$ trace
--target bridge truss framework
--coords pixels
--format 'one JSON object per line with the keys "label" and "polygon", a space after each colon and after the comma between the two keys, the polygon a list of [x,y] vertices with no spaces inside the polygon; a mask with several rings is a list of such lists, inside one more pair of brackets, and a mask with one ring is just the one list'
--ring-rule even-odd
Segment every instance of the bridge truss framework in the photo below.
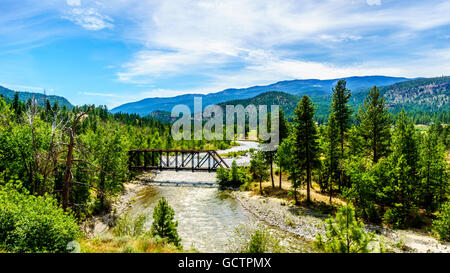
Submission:
{"label": "bridge truss framework", "polygon": [[129,170],[176,170],[209,171],[207,172],[216,171],[217,167],[228,168],[230,167],[228,165],[215,150],[192,150],[170,149],[137,149],[128,151],[129,161]]}

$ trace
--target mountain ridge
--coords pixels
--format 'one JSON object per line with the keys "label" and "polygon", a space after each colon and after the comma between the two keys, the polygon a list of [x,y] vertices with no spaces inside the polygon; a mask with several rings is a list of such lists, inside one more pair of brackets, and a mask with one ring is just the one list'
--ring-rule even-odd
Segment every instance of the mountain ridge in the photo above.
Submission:
{"label": "mountain ridge", "polygon": [[[140,114],[145,116],[157,110],[164,111],[171,111],[174,105],[181,104],[188,105],[192,112],[193,109],[193,97],[202,97],[203,107],[213,104],[217,104],[231,100],[250,98],[265,92],[272,91],[279,91],[294,95],[324,96],[331,93],[332,88],[339,79],[331,79],[327,80],[311,79],[297,80],[286,80],[267,85],[252,86],[247,88],[229,88],[218,92],[206,94],[188,94],[172,97],[166,97],[146,98],[139,101],[127,103],[114,108],[110,112],[115,113],[119,112]],[[348,87],[354,91],[359,90],[376,85],[381,86],[389,85],[395,83],[409,80],[408,78],[400,77],[376,76],[355,76],[346,78]]]}
{"label": "mountain ridge", "polygon": [[[447,113],[447,118],[450,118],[450,81],[450,77],[438,77],[434,78],[423,78],[402,82],[387,86],[380,87],[380,92],[386,100],[387,107],[391,113],[397,113],[403,109],[410,114],[417,113],[439,113],[443,114]],[[287,93],[275,91],[269,91],[248,99],[234,100],[220,103],[219,106],[242,104],[244,107],[250,104],[259,105],[279,105],[285,113],[286,117],[291,118],[297,103],[301,100],[301,96],[293,95]],[[315,106],[316,110],[316,119],[322,122],[326,122],[328,116],[331,103],[331,94],[324,96],[312,96],[311,99]],[[371,89],[365,89],[357,92],[352,92],[349,103],[355,112],[357,111],[359,106],[363,103],[368,94]],[[269,106],[268,111],[271,111]]]}
{"label": "mountain ridge", "polygon": [[73,106],[65,97],[53,95],[47,95],[40,93],[31,92],[23,91],[17,91],[1,86],[0,87],[0,95],[10,100],[13,100],[14,98],[15,93],[18,92],[19,96],[19,100],[23,102],[27,102],[29,98],[35,97],[36,100],[38,105],[43,106],[45,105],[47,99],[49,100],[52,105],[57,101],[59,105],[59,106],[63,107],[64,105],[69,109],[73,107]]}

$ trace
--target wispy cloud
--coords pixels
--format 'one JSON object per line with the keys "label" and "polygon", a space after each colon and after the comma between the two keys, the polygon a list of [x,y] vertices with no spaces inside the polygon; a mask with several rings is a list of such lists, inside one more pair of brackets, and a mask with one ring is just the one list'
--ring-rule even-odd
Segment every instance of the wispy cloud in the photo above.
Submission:
{"label": "wispy cloud", "polygon": [[381,0],[366,0],[367,4],[371,6],[376,5],[381,5]]}
{"label": "wispy cloud", "polygon": [[[404,2],[399,13],[399,5],[382,5],[381,0],[355,1],[257,1],[197,1],[179,0],[148,4],[148,17],[138,16],[141,20],[137,22],[136,31],[147,48],[137,53],[134,58],[124,65],[117,75],[120,81],[134,83],[152,82],[159,78],[173,75],[197,73],[211,76],[212,80],[223,81],[240,77],[242,82],[252,83],[255,76],[261,82],[276,78],[328,78],[355,75],[380,74],[405,75],[413,71],[420,74],[420,69],[415,69],[390,61],[384,62],[366,54],[363,47],[353,52],[344,49],[351,43],[364,44],[364,39],[379,36],[377,40],[370,40],[378,47],[370,50],[379,52],[378,56],[382,58],[382,47],[400,41],[405,44],[417,34],[425,30],[448,25],[450,21],[450,3],[445,1],[436,1],[432,4],[416,1],[412,2]],[[301,47],[306,43],[323,49],[322,54],[334,55],[338,54],[347,55],[341,62],[311,60],[311,56]],[[230,65],[236,67],[231,72],[227,69]],[[413,54],[414,47],[405,47]],[[368,6],[381,6],[375,10]],[[164,50],[150,50],[156,48]]]}
{"label": "wispy cloud", "polygon": [[74,8],[69,11],[68,15],[64,15],[63,18],[67,19],[79,25],[88,30],[101,30],[107,28],[113,28],[113,19],[108,16],[101,14],[93,8]]}
{"label": "wispy cloud", "polygon": [[[378,74],[398,76],[435,76],[450,73],[448,54],[449,50],[448,39],[450,35],[450,2],[443,0],[405,0],[393,1],[371,0],[171,0],[164,1],[144,0],[65,0],[45,0],[39,1],[25,0],[28,9],[19,9],[16,2],[9,0],[13,7],[0,18],[0,37],[15,49],[20,45],[38,44],[58,35],[66,35],[66,27],[90,37],[120,41],[127,45],[132,44],[132,51],[107,67],[115,80],[112,84],[134,87],[133,94],[91,91],[90,95],[104,98],[113,103],[143,96],[162,96],[195,92],[210,92],[232,87],[243,87],[294,78],[336,78],[345,76]],[[53,20],[74,23],[48,25]],[[198,79],[195,85],[189,83],[194,78]]]}
{"label": "wispy cloud", "polygon": [[16,91],[23,91],[37,93],[45,93],[48,95],[54,95],[55,90],[52,88],[46,88],[35,86],[20,85],[16,84],[12,84],[1,82],[0,81],[0,86],[2,86],[10,89]]}
{"label": "wispy cloud", "polygon": [[80,6],[81,4],[81,0],[66,0],[66,3],[70,6]]}

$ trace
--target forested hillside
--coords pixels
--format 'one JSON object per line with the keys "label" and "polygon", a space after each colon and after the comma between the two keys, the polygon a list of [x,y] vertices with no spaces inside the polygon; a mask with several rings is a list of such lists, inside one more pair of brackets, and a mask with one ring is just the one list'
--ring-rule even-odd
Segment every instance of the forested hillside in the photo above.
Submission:
{"label": "forested hillside", "polygon": [[[380,87],[380,93],[385,98],[389,113],[398,114],[403,108],[415,123],[424,123],[437,122],[450,123],[450,77],[440,77],[436,78],[420,79],[403,82],[388,86]],[[294,114],[294,109],[297,102],[300,101],[301,97],[281,92],[267,92],[251,98],[245,99],[228,101],[220,104],[220,106],[242,104],[244,107],[250,104],[259,105],[280,105],[288,118],[292,118]],[[315,116],[317,121],[324,124],[328,118],[331,100],[331,96],[310,96],[316,109]],[[357,110],[371,90],[363,90],[363,91],[352,93],[352,97],[348,100],[350,105]]]}
{"label": "forested hillside", "polygon": [[[265,151],[254,154],[250,163],[250,174],[260,185],[253,190],[263,195],[276,193],[283,187],[289,187],[289,194],[295,203],[309,207],[313,205],[312,190],[329,196],[327,202],[331,208],[343,201],[353,205],[348,208],[352,218],[368,222],[395,228],[425,228],[433,231],[442,240],[450,240],[449,209],[450,180],[449,165],[446,159],[450,145],[450,127],[437,122],[423,130],[418,130],[406,112],[402,111],[397,115],[390,114],[388,103],[382,96],[379,89],[374,86],[363,99],[363,103],[356,108],[349,104],[353,94],[346,86],[345,81],[339,81],[333,89],[326,124],[318,124],[314,122],[315,104],[308,96],[304,96],[297,102],[291,123],[284,120],[284,115],[280,111],[280,144],[277,151]],[[334,248],[330,241],[323,243],[328,244],[330,252],[350,252],[350,245],[339,237],[339,232],[345,232],[346,227],[341,225],[334,228],[326,236],[341,243],[349,248]],[[280,180],[277,190],[274,181],[274,163],[278,168]],[[290,182],[290,186],[282,185],[281,175],[283,171]],[[324,207],[323,199],[319,199],[314,205]],[[262,182],[271,180],[271,186],[262,187]],[[336,221],[342,221],[341,215],[336,215]],[[335,204],[332,199],[339,199]]]}
{"label": "forested hillside", "polygon": [[280,105],[283,110],[289,115],[287,116],[292,116],[293,112],[295,108],[296,104],[300,99],[298,96],[292,95],[283,92],[274,91],[268,92],[261,94],[249,99],[234,100],[219,104],[225,112],[225,105],[241,105],[245,107],[251,104],[256,105],[268,105],[268,111],[270,111],[270,105]]}
{"label": "forested hillside", "polygon": [[46,95],[41,93],[25,92],[20,91],[20,92],[15,91],[4,87],[0,86],[0,95],[4,97],[6,99],[10,101],[15,99],[14,98],[15,94],[18,93],[18,99],[23,102],[27,102],[29,100],[34,98],[39,106],[45,106],[47,100],[53,105],[56,101],[60,107],[66,106],[69,109],[73,107],[73,105],[65,98],[60,96],[50,95]]}
{"label": "forested hillside", "polygon": [[[446,112],[450,111],[450,76],[445,76],[447,77],[426,78],[407,81],[388,86],[380,87],[380,92],[386,99],[389,107],[392,112],[399,112],[403,108],[412,113],[417,112]],[[352,100],[352,103],[357,104],[369,93],[369,89],[360,92],[356,92]]]}
{"label": "forested hillside", "polygon": [[78,238],[82,235],[77,223],[85,220],[88,216],[108,211],[114,198],[124,189],[123,184],[135,175],[128,170],[128,150],[135,148],[145,148],[222,149],[230,146],[230,141],[174,141],[170,133],[170,125],[162,123],[151,118],[127,114],[110,114],[105,107],[83,106],[70,109],[46,102],[44,107],[40,107],[32,100],[26,103],[17,100],[8,104],[0,97],[0,251],[17,252],[66,252],[67,243]]}
{"label": "forested hillside", "polygon": [[[158,110],[169,111],[177,104],[183,104],[188,106],[193,111],[194,97],[201,97],[203,102],[203,107],[213,104],[217,104],[231,100],[238,100],[250,98],[269,91],[278,91],[290,94],[297,95],[320,96],[329,95],[331,89],[339,79],[320,80],[318,79],[306,79],[304,80],[290,80],[282,81],[267,85],[259,86],[254,86],[246,88],[231,88],[218,92],[206,94],[187,94],[174,97],[165,97],[147,98],[140,101],[123,104],[111,110],[114,113],[120,112],[129,113],[136,113],[144,116]],[[345,78],[349,87],[354,91],[375,86],[383,86],[408,80],[408,78],[381,76],[363,76],[359,77],[351,77]]]}

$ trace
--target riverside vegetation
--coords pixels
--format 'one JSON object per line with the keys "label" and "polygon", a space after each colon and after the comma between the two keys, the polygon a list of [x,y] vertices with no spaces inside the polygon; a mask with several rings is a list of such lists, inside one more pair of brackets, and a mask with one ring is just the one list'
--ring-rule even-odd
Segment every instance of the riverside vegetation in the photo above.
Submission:
{"label": "riverside vegetation", "polygon": [[[170,125],[149,118],[131,114],[112,114],[104,107],[87,106],[70,108],[65,105],[61,107],[56,103],[52,105],[48,101],[41,107],[32,99],[22,103],[17,93],[13,99],[6,101],[0,96],[0,251],[15,252],[67,252],[66,246],[70,241],[83,240],[85,247],[91,244],[83,235],[78,225],[93,215],[98,215],[110,210],[112,203],[124,188],[123,184],[136,175],[128,171],[128,150],[135,148],[223,149],[231,146],[231,142],[219,140],[211,141],[202,140],[196,141],[173,140],[170,134]],[[170,237],[170,243],[176,246],[176,240]],[[150,234],[152,238],[158,236]]]}
{"label": "riverside vegetation", "polygon": [[[278,188],[282,189],[281,174],[287,175],[290,182],[288,194],[281,197],[292,199],[294,203],[309,206],[327,206],[324,202],[314,203],[311,198],[311,189],[314,185],[323,196],[329,196],[327,211],[331,212],[343,202],[350,205],[343,210],[339,209],[336,218],[337,224],[329,223],[327,239],[318,238],[318,245],[322,250],[335,252],[363,252],[372,251],[368,244],[373,238],[362,229],[361,221],[373,224],[384,225],[395,229],[418,228],[432,233],[442,241],[448,241],[450,228],[449,205],[450,186],[448,156],[450,144],[450,126],[437,122],[427,126],[426,130],[416,128],[411,118],[403,111],[394,117],[390,114],[385,100],[377,87],[372,88],[358,109],[353,109],[349,104],[351,93],[343,79],[334,87],[327,124],[319,125],[314,121],[315,106],[308,96],[304,96],[294,110],[293,122],[288,123],[280,109],[280,144],[276,152],[258,152],[253,154],[249,167],[239,167],[233,172],[248,173],[256,184],[260,195],[276,192],[272,164],[278,164],[277,172],[280,178]],[[345,245],[335,239],[351,232],[356,245]],[[341,225],[343,214],[355,218],[350,222],[353,230],[345,230],[351,227]],[[246,179],[242,179],[233,186],[246,185],[247,190],[252,188]],[[301,201],[299,191],[302,187],[306,192],[305,200]],[[262,182],[272,180],[272,186],[263,188]],[[218,176],[219,185],[224,183],[222,176]],[[247,177],[243,173],[238,177]],[[340,201],[333,204],[333,199]]]}
{"label": "riverside vegetation", "polygon": [[[350,252],[374,251],[368,246],[373,237],[362,229],[361,221],[397,228],[422,228],[430,230],[442,241],[449,240],[449,174],[446,152],[449,148],[449,126],[434,122],[425,130],[417,130],[409,116],[403,110],[394,118],[387,110],[387,105],[378,88],[371,89],[360,108],[355,111],[348,103],[352,95],[342,79],[333,89],[328,123],[319,125],[315,121],[315,106],[307,95],[296,106],[292,122],[288,122],[280,110],[280,144],[275,152],[251,151],[252,159],[248,167],[233,165],[230,170],[218,169],[217,178],[221,186],[257,190],[262,195],[271,193],[273,189],[283,187],[281,178],[282,174],[290,180],[287,197],[297,204],[315,206],[310,190],[315,187],[329,197],[329,212],[343,200],[350,205],[337,211],[336,218],[329,221],[326,236],[317,238],[319,248],[325,251]],[[152,227],[150,232],[144,230],[142,217],[117,220],[114,238],[86,239],[77,225],[89,217],[110,210],[112,202],[123,191],[123,183],[136,175],[128,171],[127,150],[135,148],[223,149],[231,146],[231,141],[174,141],[170,135],[170,125],[145,117],[129,114],[110,114],[105,107],[88,106],[68,108],[48,103],[40,107],[33,100],[23,103],[16,97],[8,103],[0,97],[0,250],[10,252],[66,252],[68,242],[81,239],[82,251],[100,251],[106,247],[109,251],[132,252],[168,252],[181,251],[172,209],[162,200],[159,205],[159,212],[154,212],[155,221],[166,228]],[[262,230],[249,232],[247,243],[236,248],[238,252],[255,252],[278,251],[273,239]],[[352,240],[354,246],[341,242],[342,235],[357,234]],[[351,225],[341,225],[344,213],[347,224],[351,216]],[[275,185],[274,172],[280,176],[279,185]],[[264,181],[271,181],[271,187],[263,187]],[[299,189],[305,189],[304,201]],[[258,188],[253,188],[252,181],[257,182]]]}

